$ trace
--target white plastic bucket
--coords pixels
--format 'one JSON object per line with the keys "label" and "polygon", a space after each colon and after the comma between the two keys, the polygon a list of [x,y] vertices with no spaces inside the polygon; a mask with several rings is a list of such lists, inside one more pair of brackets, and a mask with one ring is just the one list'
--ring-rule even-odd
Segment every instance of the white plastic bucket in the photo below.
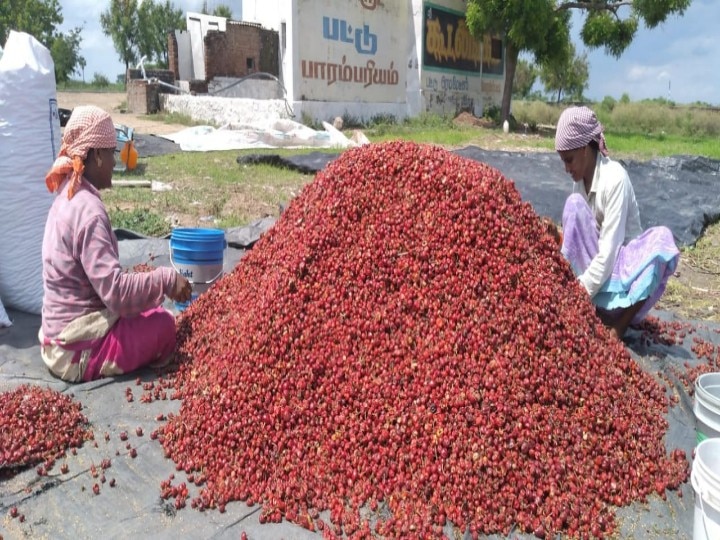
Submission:
{"label": "white plastic bucket", "polygon": [[695,499],[693,540],[715,540],[720,538],[720,438],[705,440],[698,444],[691,474],[691,483],[695,492]]}
{"label": "white plastic bucket", "polygon": [[695,396],[693,409],[696,420],[696,434],[697,444],[706,439],[720,437],[720,373],[707,373],[701,375],[696,379],[695,386]]}

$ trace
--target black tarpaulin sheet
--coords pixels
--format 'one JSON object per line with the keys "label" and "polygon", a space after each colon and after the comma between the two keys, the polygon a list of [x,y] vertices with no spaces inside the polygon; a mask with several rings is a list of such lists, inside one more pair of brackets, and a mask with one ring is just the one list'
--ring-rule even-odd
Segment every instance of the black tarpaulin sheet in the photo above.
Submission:
{"label": "black tarpaulin sheet", "polygon": [[[163,422],[156,417],[178,411],[179,402],[170,400],[141,403],[142,387],[136,384],[136,377],[142,382],[157,380],[159,373],[149,369],[125,376],[71,386],[52,377],[41,360],[37,340],[40,317],[9,311],[15,325],[0,331],[0,392],[24,383],[44,385],[75,396],[82,404],[96,437],[97,447],[90,442],[65,458],[70,472],[61,475],[59,462],[46,477],[38,477],[34,466],[11,477],[0,477],[0,534],[5,538],[166,538],[238,538],[244,530],[250,539],[308,539],[322,536],[285,522],[273,525],[259,524],[259,506],[249,507],[239,502],[228,504],[225,514],[215,510],[200,512],[189,507],[178,510],[160,497],[160,483],[175,474],[174,484],[187,481],[185,475],[176,471],[174,463],[164,457],[161,445],[150,438],[150,433]],[[666,345],[661,342],[648,342],[639,330],[631,330],[626,342],[631,353],[643,368],[673,381],[672,390],[680,399],[668,414],[667,449],[682,448],[690,457],[696,440],[691,395],[676,379],[676,373],[699,361],[693,351],[693,338],[700,337],[720,346],[720,327],[694,321],[693,330],[680,345]],[[689,482],[681,486],[680,492],[669,492],[666,501],[653,494],[646,504],[637,503],[618,510],[619,538],[688,539],[693,538],[694,494]],[[126,268],[143,262],[166,266],[170,264],[169,239],[146,238],[129,231],[119,231],[119,237],[129,238],[119,242],[121,262]],[[266,218],[241,231],[228,232],[227,239],[238,245],[252,245],[273,222],[273,218]],[[98,480],[91,476],[90,467],[106,458],[113,464],[105,473],[107,479],[115,478],[115,488],[103,483],[97,496],[91,488]],[[230,272],[246,250],[230,246],[225,254],[225,271]],[[15,506],[25,517],[25,523],[9,518],[9,508]],[[449,524],[447,536],[463,538],[462,532],[452,530]],[[138,455],[132,459],[126,446],[129,442]],[[200,489],[190,485],[190,498],[198,495]],[[128,442],[120,441],[120,431],[129,432]],[[675,319],[671,313],[653,313],[667,319]],[[132,403],[126,400],[128,389],[135,395]],[[142,427],[143,436],[136,436],[136,427]],[[512,538],[533,538],[513,533]]]}
{"label": "black tarpaulin sheet", "polygon": [[[164,456],[160,442],[150,439],[150,433],[161,424],[156,417],[178,411],[180,403],[169,399],[140,403],[143,388],[135,383],[138,377],[142,383],[156,380],[161,374],[149,369],[125,376],[75,385],[68,384],[51,377],[40,358],[37,340],[40,317],[9,311],[15,325],[0,331],[0,392],[25,383],[43,385],[74,396],[80,402],[95,434],[97,448],[90,442],[55,465],[47,476],[39,477],[33,466],[10,478],[0,477],[0,533],[5,539],[38,538],[156,538],[172,540],[179,538],[200,538],[237,539],[244,530],[250,539],[321,539],[321,533],[312,533],[291,523],[259,524],[259,506],[249,507],[239,502],[229,503],[224,514],[214,510],[200,512],[189,507],[176,511],[172,501],[160,499],[161,483],[175,473],[174,485],[187,480],[185,474],[175,470],[175,464]],[[698,337],[720,346],[720,327],[703,322],[693,322],[691,330],[681,345],[667,345],[661,340],[648,340],[640,329],[631,329],[625,341],[632,355],[646,371],[663,374],[671,382],[670,391],[680,398],[668,413],[667,449],[682,448],[690,459],[696,440],[692,398],[676,377],[677,372],[700,362],[693,351],[693,340]],[[646,504],[636,503],[618,510],[619,538],[690,540],[693,536],[694,492],[688,480],[677,492],[669,492],[665,501],[656,495],[650,496]],[[106,480],[115,479],[115,488],[102,484],[98,495],[93,494],[92,485],[99,481],[91,476],[90,467],[107,458],[111,460],[111,467],[105,471]],[[24,524],[8,516],[9,509],[15,505],[26,518]],[[464,538],[463,534],[447,526],[446,533],[452,538]],[[655,316],[671,321],[676,319],[671,313],[653,312]],[[62,475],[59,469],[62,462],[68,463],[69,472]],[[190,498],[198,495],[199,489],[190,483]],[[510,538],[529,539],[534,536],[513,533]],[[135,458],[130,457],[127,442],[138,452]],[[120,431],[128,432],[128,441],[120,441]],[[129,388],[135,399],[128,403],[126,396]],[[144,431],[141,437],[135,433],[138,426]]]}
{"label": "black tarpaulin sheet", "polygon": [[[244,250],[251,248],[263,234],[275,224],[276,217],[268,216],[263,218],[256,220],[244,226],[232,227],[225,230],[225,239],[229,248]],[[114,231],[118,241],[137,240],[143,240],[152,241],[153,245],[169,244],[165,249],[168,250],[171,233],[162,238],[155,238],[146,236],[131,230],[117,228]],[[128,249],[131,245],[133,250],[143,250],[142,244],[131,244],[127,243],[124,248]]]}
{"label": "black tarpaulin sheet", "polygon": [[322,169],[330,162],[336,158],[339,154],[335,153],[315,151],[310,153],[286,156],[282,156],[275,154],[248,154],[240,156],[236,159],[237,163],[241,165],[250,165],[263,164],[286,168],[306,174],[313,174]]}
{"label": "black tarpaulin sheet", "polygon": [[[720,172],[720,161],[691,156],[675,156],[645,161],[622,160],[632,181],[640,207],[642,225],[646,228],[663,225],[671,229],[679,246],[693,245],[701,235],[707,225],[716,221],[720,216],[720,190],[717,185]],[[504,176],[513,181],[524,199],[530,202],[538,215],[551,217],[557,224],[561,221],[563,202],[571,190],[572,181],[565,171],[562,163],[555,152],[514,152],[492,151],[472,146],[453,151],[466,158],[486,163],[498,169]],[[309,154],[286,156],[271,154],[256,154],[244,155],[237,158],[238,163],[264,163],[309,173],[320,171],[339,155],[334,153],[313,152]]]}
{"label": "black tarpaulin sheet", "polygon": [[138,152],[138,156],[144,158],[182,152],[180,145],[162,136],[150,135],[135,133],[133,139],[134,145]]}

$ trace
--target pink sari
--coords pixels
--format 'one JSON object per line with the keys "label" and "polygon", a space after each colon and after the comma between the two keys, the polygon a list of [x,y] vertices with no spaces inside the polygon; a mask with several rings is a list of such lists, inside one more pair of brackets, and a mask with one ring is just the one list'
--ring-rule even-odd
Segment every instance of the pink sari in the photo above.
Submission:
{"label": "pink sari", "polygon": [[49,370],[56,376],[69,382],[89,381],[105,377],[129,373],[147,365],[167,363],[172,357],[176,344],[176,332],[174,316],[164,308],[160,307],[143,312],[135,317],[120,318],[105,310],[80,317],[67,326],[56,339],[45,338],[40,329],[41,355]]}

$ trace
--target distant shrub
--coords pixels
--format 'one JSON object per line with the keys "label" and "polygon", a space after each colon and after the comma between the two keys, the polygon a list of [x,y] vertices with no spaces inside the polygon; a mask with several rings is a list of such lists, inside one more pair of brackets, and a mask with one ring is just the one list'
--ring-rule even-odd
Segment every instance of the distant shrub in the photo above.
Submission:
{"label": "distant shrub", "polygon": [[109,87],[110,83],[109,79],[104,75],[99,73],[95,73],[92,81],[92,85],[97,87],[104,88]]}
{"label": "distant shrub", "polygon": [[613,109],[610,120],[611,125],[617,130],[626,132],[643,133],[647,134],[658,133],[667,129],[668,125],[668,107],[652,103],[623,103],[622,101]]}
{"label": "distant shrub", "polygon": [[530,126],[545,125],[555,125],[564,107],[552,105],[542,101],[524,101],[513,103],[513,115],[520,126],[526,123]]}
{"label": "distant shrub", "polygon": [[369,126],[386,125],[393,125],[397,124],[397,120],[395,116],[391,114],[387,113],[379,113],[371,117],[368,123]]}
{"label": "distant shrub", "polygon": [[342,114],[343,127],[346,129],[354,129],[363,128],[364,124],[361,118],[357,116],[351,114],[346,111]]}
{"label": "distant shrub", "polygon": [[608,112],[612,112],[617,102],[613,97],[609,96],[605,96],[602,101],[600,105],[600,107],[603,111]]}
{"label": "distant shrub", "polygon": [[311,128],[316,130],[320,130],[324,129],[319,121],[315,120],[312,116],[305,111],[303,111],[301,117],[300,122],[304,125]]}
{"label": "distant shrub", "polygon": [[500,107],[496,105],[492,105],[484,109],[483,113],[483,117],[490,120],[497,125],[501,123],[502,112]]}
{"label": "distant shrub", "polygon": [[[661,98],[636,102],[630,102],[626,94],[618,101],[608,95],[599,103],[588,103],[589,107],[594,110],[606,131],[627,134],[639,134],[659,141],[670,135],[689,137],[717,137],[720,133],[720,108],[691,106],[678,106],[668,100]],[[513,114],[520,125],[555,125],[565,105],[557,106],[543,102],[533,101],[513,101]]]}

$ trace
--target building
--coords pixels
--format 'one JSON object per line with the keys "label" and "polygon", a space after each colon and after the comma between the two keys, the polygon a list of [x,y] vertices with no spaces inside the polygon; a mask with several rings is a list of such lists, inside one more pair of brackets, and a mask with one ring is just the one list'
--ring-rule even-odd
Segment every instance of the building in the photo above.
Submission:
{"label": "building", "polygon": [[[472,37],[465,23],[466,0],[322,0],[242,0],[242,24],[200,14],[188,14],[188,32],[177,35],[178,66],[179,78],[205,79],[209,84],[212,77],[246,77],[255,70],[277,76],[284,97],[296,115],[324,121],[339,116],[368,120],[378,116],[402,118],[428,112],[451,114],[468,111],[480,117],[486,108],[501,103],[505,71],[504,47],[501,38],[486,36],[482,41]],[[268,97],[277,98],[276,92],[267,92]]]}

